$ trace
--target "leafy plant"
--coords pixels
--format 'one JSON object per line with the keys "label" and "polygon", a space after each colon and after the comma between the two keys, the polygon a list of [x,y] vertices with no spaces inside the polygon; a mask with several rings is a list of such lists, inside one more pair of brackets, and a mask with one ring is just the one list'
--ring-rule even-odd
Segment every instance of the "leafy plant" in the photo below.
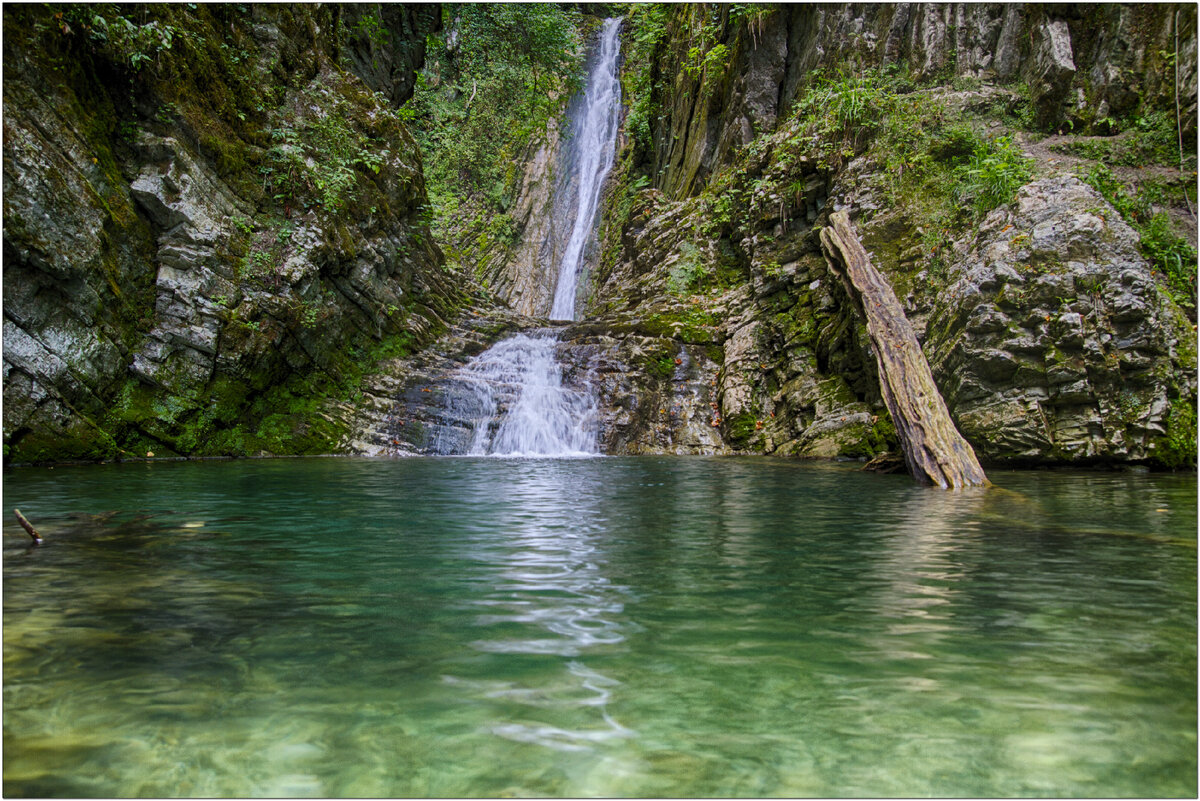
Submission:
{"label": "leafy plant", "polygon": [[425,70],[419,74],[414,96],[402,111],[422,149],[434,234],[444,243],[463,243],[478,238],[484,223],[473,225],[479,211],[485,218],[509,208],[519,175],[515,167],[532,138],[545,132],[548,121],[562,110],[582,79],[583,55],[578,13],[556,4],[469,4],[443,6],[443,26],[448,35],[429,38]]}
{"label": "leafy plant", "polygon": [[85,33],[88,39],[101,50],[106,51],[119,63],[124,63],[135,73],[154,62],[162,51],[171,49],[176,39],[181,33],[176,27],[152,20],[139,24],[123,14],[102,6],[66,6],[54,16],[65,27],[64,33],[69,32],[72,23]]}
{"label": "leafy plant", "polygon": [[981,215],[999,206],[1012,201],[1016,192],[1032,175],[1032,161],[1024,156],[1009,136],[1000,136],[989,142],[981,142],[975,146],[969,163],[960,169],[961,179],[958,194],[961,199],[972,204],[976,212]]}
{"label": "leafy plant", "polygon": [[357,179],[356,170],[362,168],[378,174],[383,159],[378,146],[350,125],[343,103],[338,102],[331,111],[320,117],[303,119],[298,125],[287,120],[270,132],[275,144],[268,150],[266,164],[260,168],[277,201],[289,205],[313,200],[329,211],[340,211],[350,200]]}
{"label": "leafy plant", "polygon": [[631,5],[627,20],[630,32],[623,89],[630,109],[626,119],[625,127],[637,150],[644,155],[650,153],[652,136],[652,121],[658,110],[656,95],[660,88],[661,78],[656,82],[655,64],[658,48],[667,37],[667,25],[671,11],[670,4],[648,3]]}

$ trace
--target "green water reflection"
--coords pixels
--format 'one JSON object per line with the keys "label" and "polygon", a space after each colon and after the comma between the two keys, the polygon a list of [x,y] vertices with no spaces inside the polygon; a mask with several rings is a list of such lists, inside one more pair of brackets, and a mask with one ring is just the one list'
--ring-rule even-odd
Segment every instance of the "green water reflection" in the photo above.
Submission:
{"label": "green water reflection", "polygon": [[[756,459],[659,459],[505,460],[448,458],[387,461],[328,459],[10,469],[4,475],[4,791],[6,796],[1156,796],[1196,796],[1196,477],[1121,473],[999,473],[1000,490],[950,493],[917,488],[905,477],[864,475],[849,466]],[[48,542],[34,550],[10,513],[16,506],[42,528]]]}

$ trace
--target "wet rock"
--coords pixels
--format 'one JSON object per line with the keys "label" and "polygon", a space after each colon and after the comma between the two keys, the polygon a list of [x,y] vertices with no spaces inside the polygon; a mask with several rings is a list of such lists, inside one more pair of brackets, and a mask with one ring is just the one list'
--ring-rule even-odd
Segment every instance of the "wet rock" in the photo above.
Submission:
{"label": "wet rock", "polygon": [[[1137,235],[1115,215],[1097,215],[1104,202],[1092,189],[1069,175],[1038,180],[1022,188],[1013,207],[998,210],[987,218],[952,272],[959,277],[936,303],[929,319],[926,352],[952,411],[966,436],[986,460],[1003,462],[1154,460],[1172,399],[1195,397],[1180,337],[1188,335],[1181,314],[1161,290],[1138,250]],[[998,289],[1001,272],[1014,272],[1025,278],[1019,291]]]}

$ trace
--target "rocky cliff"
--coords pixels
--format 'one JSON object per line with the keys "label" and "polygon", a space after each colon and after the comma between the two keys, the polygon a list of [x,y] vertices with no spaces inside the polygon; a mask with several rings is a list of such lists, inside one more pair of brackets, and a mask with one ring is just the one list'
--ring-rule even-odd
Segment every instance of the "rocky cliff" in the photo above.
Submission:
{"label": "rocky cliff", "polygon": [[[1195,10],[1190,7],[1046,7],[898,4],[894,5],[755,7],[750,14],[728,6],[673,8],[632,33],[651,64],[631,79],[649,108],[640,140],[634,130],[607,216],[606,251],[592,298],[596,323],[615,331],[675,324],[673,340],[686,349],[688,337],[704,340],[711,360],[708,403],[721,450],[827,457],[866,456],[895,445],[861,323],[820,253],[815,234],[831,208],[848,208],[878,263],[904,298],[953,416],[983,459],[1002,464],[1135,462],[1182,467],[1195,464],[1195,218],[1186,212],[1184,193],[1194,193],[1194,167],[1135,148],[1156,112],[1162,136],[1183,136],[1186,157],[1195,143]],[[618,449],[655,450],[686,434],[667,403],[651,403],[666,413],[612,439]],[[1186,263],[1177,275],[1158,262],[1147,222],[1155,214]],[[1108,164],[1155,202],[1117,209],[1131,197],[1096,192]],[[656,378],[627,381],[617,396],[655,395]],[[1174,126],[1174,62],[1179,61],[1179,131]],[[1116,134],[1109,136],[1045,136],[1063,130]],[[988,195],[1005,180],[1012,184],[1002,201]],[[619,430],[626,413],[614,410],[609,431]]]}
{"label": "rocky cliff", "polygon": [[[607,453],[757,453],[820,458],[866,458],[896,446],[862,321],[822,255],[817,235],[830,210],[844,208],[905,306],[957,425],[986,463],[1022,465],[1112,463],[1196,466],[1195,216],[1196,18],[1194,6],[922,4],[631,6],[625,30],[624,131],[605,202],[583,320],[559,331],[565,382],[594,389],[601,404],[601,442]],[[554,212],[561,119],[502,170],[513,201],[497,219],[440,220],[440,229],[466,231],[447,261],[429,235],[420,158],[394,108],[410,93],[422,35],[440,19],[426,8],[372,7],[179,7],[106,22],[104,38],[87,12],[5,8],[5,443],[10,460],[160,453],[428,452],[455,421],[446,415],[449,376],[505,332],[543,325],[558,232]]]}
{"label": "rocky cliff", "polygon": [[[651,122],[650,174],[655,184],[673,196],[695,194],[714,170],[729,163],[734,151],[777,127],[811,84],[814,72],[889,65],[919,82],[949,84],[961,76],[1019,87],[1030,108],[1032,127],[1043,131],[1108,132],[1116,119],[1175,99],[1175,61],[1181,65],[1179,93],[1184,129],[1194,135],[1196,128],[1196,7],[1189,5],[1078,4],[1065,6],[1027,4],[896,3],[892,4],[799,4],[792,6],[714,6],[675,10],[665,22],[665,33],[653,51],[657,115]],[[1180,37],[1177,58],[1175,39],[1177,12]]]}
{"label": "rocky cliff", "polygon": [[413,350],[440,329],[460,297],[428,232],[420,154],[395,110],[410,95],[426,32],[440,20],[435,6],[14,6],[4,11],[4,438],[6,459],[27,460],[145,455],[324,452],[332,449],[345,424],[321,408],[327,398],[348,395],[377,356]]}
{"label": "rocky cliff", "polygon": [[[627,133],[612,181],[586,319],[559,333],[565,381],[599,394],[603,448],[610,453],[766,453],[819,458],[871,456],[896,445],[861,319],[826,263],[815,236],[831,208],[848,208],[876,261],[903,297],[955,420],[982,457],[992,464],[1139,463],[1175,467],[1195,464],[1195,376],[1194,227],[1184,196],[1195,177],[1150,144],[1180,135],[1195,142],[1195,11],[1187,7],[1111,7],[901,6],[639,7],[626,34]],[[378,400],[389,421],[369,438],[379,452],[419,452],[437,437],[450,401],[441,378],[485,346],[477,326],[446,341],[438,368],[417,370],[389,390],[404,397],[397,405]],[[1172,224],[1183,270],[1169,277],[1151,249],[1150,217]],[[530,160],[517,208],[546,206],[547,151]],[[1180,128],[1170,125],[1176,86],[1163,68],[1179,61]],[[520,282],[540,272],[498,282],[503,297],[530,297]],[[1109,165],[1145,202],[1110,191]],[[533,212],[529,229],[539,238],[547,221]]]}

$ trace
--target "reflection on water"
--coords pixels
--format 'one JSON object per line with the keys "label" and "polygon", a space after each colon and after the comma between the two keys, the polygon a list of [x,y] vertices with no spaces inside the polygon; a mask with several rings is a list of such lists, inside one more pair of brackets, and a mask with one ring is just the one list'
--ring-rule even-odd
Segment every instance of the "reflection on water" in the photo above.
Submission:
{"label": "reflection on water", "polygon": [[[329,459],[7,470],[4,490],[4,791],[8,796],[1042,796],[1194,796],[1196,791],[1196,477],[1092,473],[1009,473],[992,476],[1002,490],[949,493],[920,489],[901,477],[864,475],[844,466],[757,459],[599,459],[595,460],[420,459],[394,462]],[[19,506],[48,537],[36,550],[12,519]]]}

